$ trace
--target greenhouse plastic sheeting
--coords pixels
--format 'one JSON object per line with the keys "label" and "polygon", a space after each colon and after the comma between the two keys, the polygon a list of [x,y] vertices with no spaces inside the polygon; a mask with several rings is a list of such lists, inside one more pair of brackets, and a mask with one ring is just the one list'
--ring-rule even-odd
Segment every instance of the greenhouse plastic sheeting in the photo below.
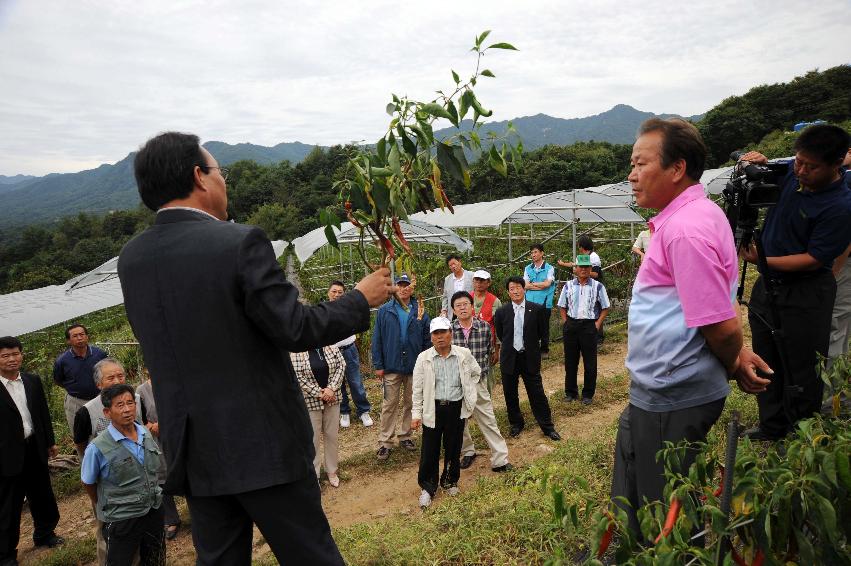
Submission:
{"label": "greenhouse plastic sheeting", "polygon": [[[450,229],[425,222],[415,220],[411,217],[411,222],[400,221],[400,227],[407,240],[412,243],[442,244],[454,246],[457,250],[462,252],[472,249],[472,242],[462,238],[456,233]],[[293,240],[293,244],[297,258],[302,263],[306,262],[317,250],[327,243],[323,226],[309,232],[303,236]],[[344,222],[339,230],[334,228],[335,235],[341,244],[354,243],[359,240],[359,230],[350,223]]]}
{"label": "greenhouse plastic sheeting", "polygon": [[[93,270],[71,279],[64,284],[0,295],[0,336],[11,335],[15,336],[42,329],[49,326],[73,320],[77,317],[123,303],[124,301],[116,269],[118,258],[113,258]],[[272,243],[276,257],[280,256],[287,247],[287,241],[276,241]]]}

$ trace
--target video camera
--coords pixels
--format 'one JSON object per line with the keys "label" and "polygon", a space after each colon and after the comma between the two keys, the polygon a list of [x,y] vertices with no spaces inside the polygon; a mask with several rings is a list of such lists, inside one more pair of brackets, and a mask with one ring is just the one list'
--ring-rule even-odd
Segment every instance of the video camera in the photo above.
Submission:
{"label": "video camera", "polygon": [[759,216],[759,209],[775,205],[779,198],[781,190],[779,183],[788,171],[788,165],[783,163],[772,163],[761,165],[739,160],[744,152],[735,151],[729,157],[737,162],[722,193],[725,201],[725,211],[735,238],[736,249],[739,250],[750,245]]}

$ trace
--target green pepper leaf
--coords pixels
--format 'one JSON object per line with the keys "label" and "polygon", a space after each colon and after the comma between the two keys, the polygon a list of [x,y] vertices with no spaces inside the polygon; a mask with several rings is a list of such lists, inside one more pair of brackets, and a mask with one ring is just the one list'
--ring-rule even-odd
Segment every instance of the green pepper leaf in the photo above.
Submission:
{"label": "green pepper leaf", "polygon": [[514,50],[518,50],[517,48],[512,45],[508,43],[502,42],[498,43],[492,44],[486,48],[489,49],[497,49]]}

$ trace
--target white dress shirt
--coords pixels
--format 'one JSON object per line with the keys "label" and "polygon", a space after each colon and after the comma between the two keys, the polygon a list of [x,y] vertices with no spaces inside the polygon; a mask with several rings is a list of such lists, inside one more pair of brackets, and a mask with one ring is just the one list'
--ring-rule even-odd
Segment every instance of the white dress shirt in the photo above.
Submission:
{"label": "white dress shirt", "polygon": [[4,377],[0,376],[0,380],[11,396],[15,403],[21,416],[22,420],[25,438],[29,438],[33,433],[33,424],[32,417],[28,408],[25,387],[22,381],[19,373],[16,379],[10,380]]}

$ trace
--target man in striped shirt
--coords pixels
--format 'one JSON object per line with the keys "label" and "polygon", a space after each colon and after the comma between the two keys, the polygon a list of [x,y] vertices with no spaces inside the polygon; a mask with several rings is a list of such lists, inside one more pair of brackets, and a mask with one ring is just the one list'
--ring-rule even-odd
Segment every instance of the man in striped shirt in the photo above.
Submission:
{"label": "man in striped shirt", "polygon": [[[595,391],[597,374],[597,333],[601,329],[608,312],[610,305],[605,286],[597,280],[591,278],[591,261],[589,255],[578,255],[575,264],[575,278],[566,282],[559,297],[558,304],[563,325],[563,338],[565,362],[565,394],[567,401],[577,400],[578,396],[577,374],[580,353],[583,359],[584,371],[584,381],[582,393],[582,403],[587,405],[591,404]],[[598,302],[601,310],[598,319],[594,310]]]}

